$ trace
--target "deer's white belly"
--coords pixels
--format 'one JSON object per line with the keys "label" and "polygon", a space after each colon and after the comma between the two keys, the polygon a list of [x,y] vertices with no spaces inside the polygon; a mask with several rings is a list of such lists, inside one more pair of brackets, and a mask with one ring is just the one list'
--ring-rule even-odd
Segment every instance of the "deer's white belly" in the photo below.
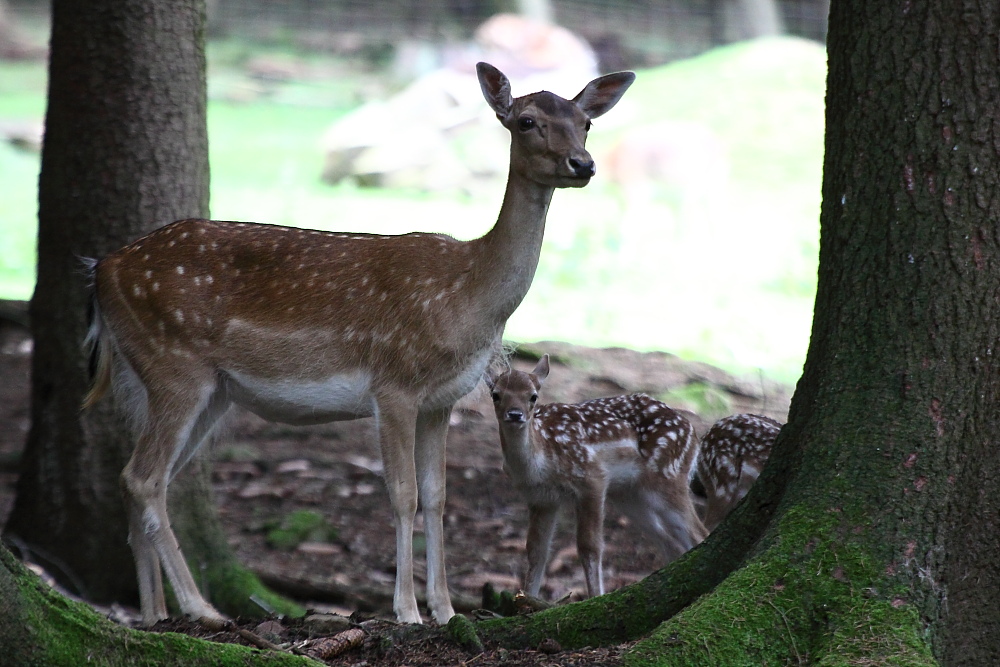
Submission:
{"label": "deer's white belly", "polygon": [[229,372],[228,391],[233,401],[265,419],[295,424],[313,424],[371,416],[373,412],[373,398],[371,392],[371,378],[367,373],[361,372],[334,375],[322,380],[314,381],[262,378],[237,372]]}

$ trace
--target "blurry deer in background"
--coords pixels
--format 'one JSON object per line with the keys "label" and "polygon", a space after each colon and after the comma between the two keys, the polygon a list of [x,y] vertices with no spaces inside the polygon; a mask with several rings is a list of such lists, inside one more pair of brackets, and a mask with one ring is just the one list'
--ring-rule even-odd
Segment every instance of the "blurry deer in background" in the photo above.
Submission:
{"label": "blurry deer in background", "polygon": [[121,476],[145,624],[167,617],[161,574],[163,566],[184,614],[214,626],[223,619],[198,590],[181,553],[167,514],[167,487],[233,402],[267,419],[298,425],[374,416],[396,528],[396,583],[393,608],[400,622],[420,623],[413,581],[412,531],[420,494],[426,532],[428,605],[435,620],[443,624],[454,614],[446,582],[442,516],[445,499],[445,441],[452,405],[477,384],[500,343],[505,323],[528,291],[537,265],[548,207],[555,187],[584,187],[596,171],[585,144],[591,120],[612,109],[635,77],[628,71],[594,79],[571,101],[545,91],[512,99],[508,78],[490,64],[477,65],[482,92],[511,137],[509,179],[497,223],[485,236],[465,243],[444,235],[417,233],[395,236],[334,233],[267,225],[193,219],[173,222],[105,258],[93,267],[95,313],[88,339],[95,348],[97,377],[84,405],[94,404],[113,381],[120,403],[138,426],[136,448]]}
{"label": "blurry deer in background", "polygon": [[768,417],[750,414],[739,414],[719,419],[702,438],[697,467],[697,478],[704,490],[706,498],[704,517],[704,525],[709,531],[713,530],[732,509],[746,494],[759,475],[770,454],[771,448],[781,428],[780,423]]}
{"label": "blurry deer in background", "polygon": [[695,510],[689,489],[690,477],[697,453],[697,440],[687,419],[662,403],[642,394],[595,399],[576,404],[537,404],[538,393],[549,371],[548,355],[543,356],[531,373],[513,370],[489,381],[499,426],[505,469],[528,502],[529,516],[527,543],[528,570],[524,582],[528,595],[538,596],[548,559],[560,507],[575,505],[577,525],[577,549],[583,567],[589,596],[604,594],[602,567],[604,515],[608,498],[658,544],[667,561],[673,560],[703,540],[707,533]]}

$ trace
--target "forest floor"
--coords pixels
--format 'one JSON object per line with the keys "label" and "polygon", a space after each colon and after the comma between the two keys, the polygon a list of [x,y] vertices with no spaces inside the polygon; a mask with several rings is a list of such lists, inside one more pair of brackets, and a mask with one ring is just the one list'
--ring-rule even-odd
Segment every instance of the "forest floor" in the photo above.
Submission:
{"label": "forest floor", "polygon": [[[214,447],[214,487],[219,513],[238,557],[270,585],[318,613],[344,616],[366,632],[360,645],[326,661],[332,665],[589,665],[618,665],[627,646],[560,652],[557,646],[513,652],[486,646],[486,652],[475,656],[433,630],[408,630],[390,622],[394,571],[394,529],[371,419],[292,428],[242,413],[233,418],[226,436]],[[482,387],[461,401],[454,412],[448,439],[446,538],[448,576],[457,612],[470,614],[479,607],[484,583],[501,590],[518,591],[523,566],[527,511],[503,472],[496,421],[488,394]],[[542,395],[542,402],[573,402],[595,397],[642,391],[661,398],[688,415],[699,434],[726,413],[753,412],[785,421],[791,388],[760,378],[737,378],[707,364],[687,362],[666,353],[586,348],[548,341],[524,346],[513,360],[515,367],[530,370],[538,353],[549,352],[554,362]],[[0,319],[0,524],[4,523],[13,503],[18,462],[30,424],[29,401],[31,340],[25,330]],[[638,581],[662,565],[653,544],[631,531],[627,520],[611,511],[606,521],[605,586],[612,590]],[[541,597],[548,600],[577,600],[586,589],[574,546],[573,516],[562,517]],[[331,632],[297,619],[276,619],[263,625],[258,620],[238,624],[284,647]],[[295,517],[326,520],[307,540],[281,544],[271,531]],[[180,620],[155,627],[221,641],[247,642],[234,628],[217,634]],[[415,537],[417,583],[423,587],[422,533]],[[114,614],[128,622],[136,620],[135,611],[117,606]]]}

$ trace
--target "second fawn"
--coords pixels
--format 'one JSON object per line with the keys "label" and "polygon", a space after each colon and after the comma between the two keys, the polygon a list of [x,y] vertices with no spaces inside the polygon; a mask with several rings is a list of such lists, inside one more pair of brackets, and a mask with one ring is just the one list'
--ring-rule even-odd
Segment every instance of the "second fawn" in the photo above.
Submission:
{"label": "second fawn", "polygon": [[703,540],[707,533],[695,510],[689,490],[689,477],[697,455],[697,440],[687,419],[666,405],[643,394],[595,399],[576,404],[537,404],[538,393],[549,372],[549,360],[545,354],[531,373],[510,370],[489,381],[499,426],[505,469],[528,502],[529,520],[527,539],[528,570],[524,581],[527,594],[537,597],[548,561],[559,509],[567,505],[575,505],[577,524],[577,549],[585,574],[588,596],[603,594],[603,525],[606,499],[610,499],[646,533],[655,539],[667,561],[673,560]]}
{"label": "second fawn", "polygon": [[768,417],[750,414],[739,414],[723,418],[716,422],[703,437],[697,465],[697,478],[704,489],[706,500],[703,520],[707,530],[713,530],[732,509],[746,494],[759,475],[770,454],[771,447],[781,428],[780,423]]}

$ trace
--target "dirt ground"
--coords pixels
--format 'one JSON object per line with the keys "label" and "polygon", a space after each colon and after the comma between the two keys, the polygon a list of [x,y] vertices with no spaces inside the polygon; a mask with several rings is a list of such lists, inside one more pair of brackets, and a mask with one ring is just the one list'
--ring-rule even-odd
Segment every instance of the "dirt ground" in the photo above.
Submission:
{"label": "dirt ground", "polygon": [[[619,663],[624,647],[555,652],[557,646],[535,651],[488,650],[477,657],[435,633],[405,632],[389,622],[394,574],[394,530],[370,419],[302,428],[269,423],[245,413],[236,415],[226,437],[214,447],[214,485],[219,512],[237,556],[271,585],[316,611],[350,616],[366,630],[362,645],[327,661],[333,665],[606,665]],[[482,388],[461,401],[454,413],[448,440],[446,539],[448,575],[458,612],[470,614],[478,606],[484,584],[516,592],[522,574],[527,511],[504,475],[495,418],[487,392]],[[594,349],[549,342],[526,345],[513,364],[528,371],[534,364],[529,355],[550,352],[554,363],[542,395],[542,402],[572,402],[600,396],[642,391],[663,398],[675,408],[685,410],[700,434],[719,416],[741,412],[766,414],[784,422],[791,389],[760,378],[737,379],[713,367],[657,352],[641,353],[624,349]],[[0,520],[4,521],[12,505],[19,456],[29,427],[28,395],[31,342],[25,330],[0,320]],[[606,525],[605,579],[608,590],[638,581],[661,565],[653,545],[631,530],[625,518],[610,511]],[[541,597],[550,600],[579,599],[585,587],[574,545],[573,516],[562,517]],[[299,510],[316,511],[334,530],[318,530],[309,540],[279,549],[268,541],[269,530]],[[257,621],[243,625],[282,646],[323,632],[293,619],[260,627]],[[181,621],[157,628],[246,643],[236,632],[211,633]],[[421,534],[415,538],[418,587],[424,584]],[[136,618],[134,610],[120,609],[115,612],[127,620]]]}

